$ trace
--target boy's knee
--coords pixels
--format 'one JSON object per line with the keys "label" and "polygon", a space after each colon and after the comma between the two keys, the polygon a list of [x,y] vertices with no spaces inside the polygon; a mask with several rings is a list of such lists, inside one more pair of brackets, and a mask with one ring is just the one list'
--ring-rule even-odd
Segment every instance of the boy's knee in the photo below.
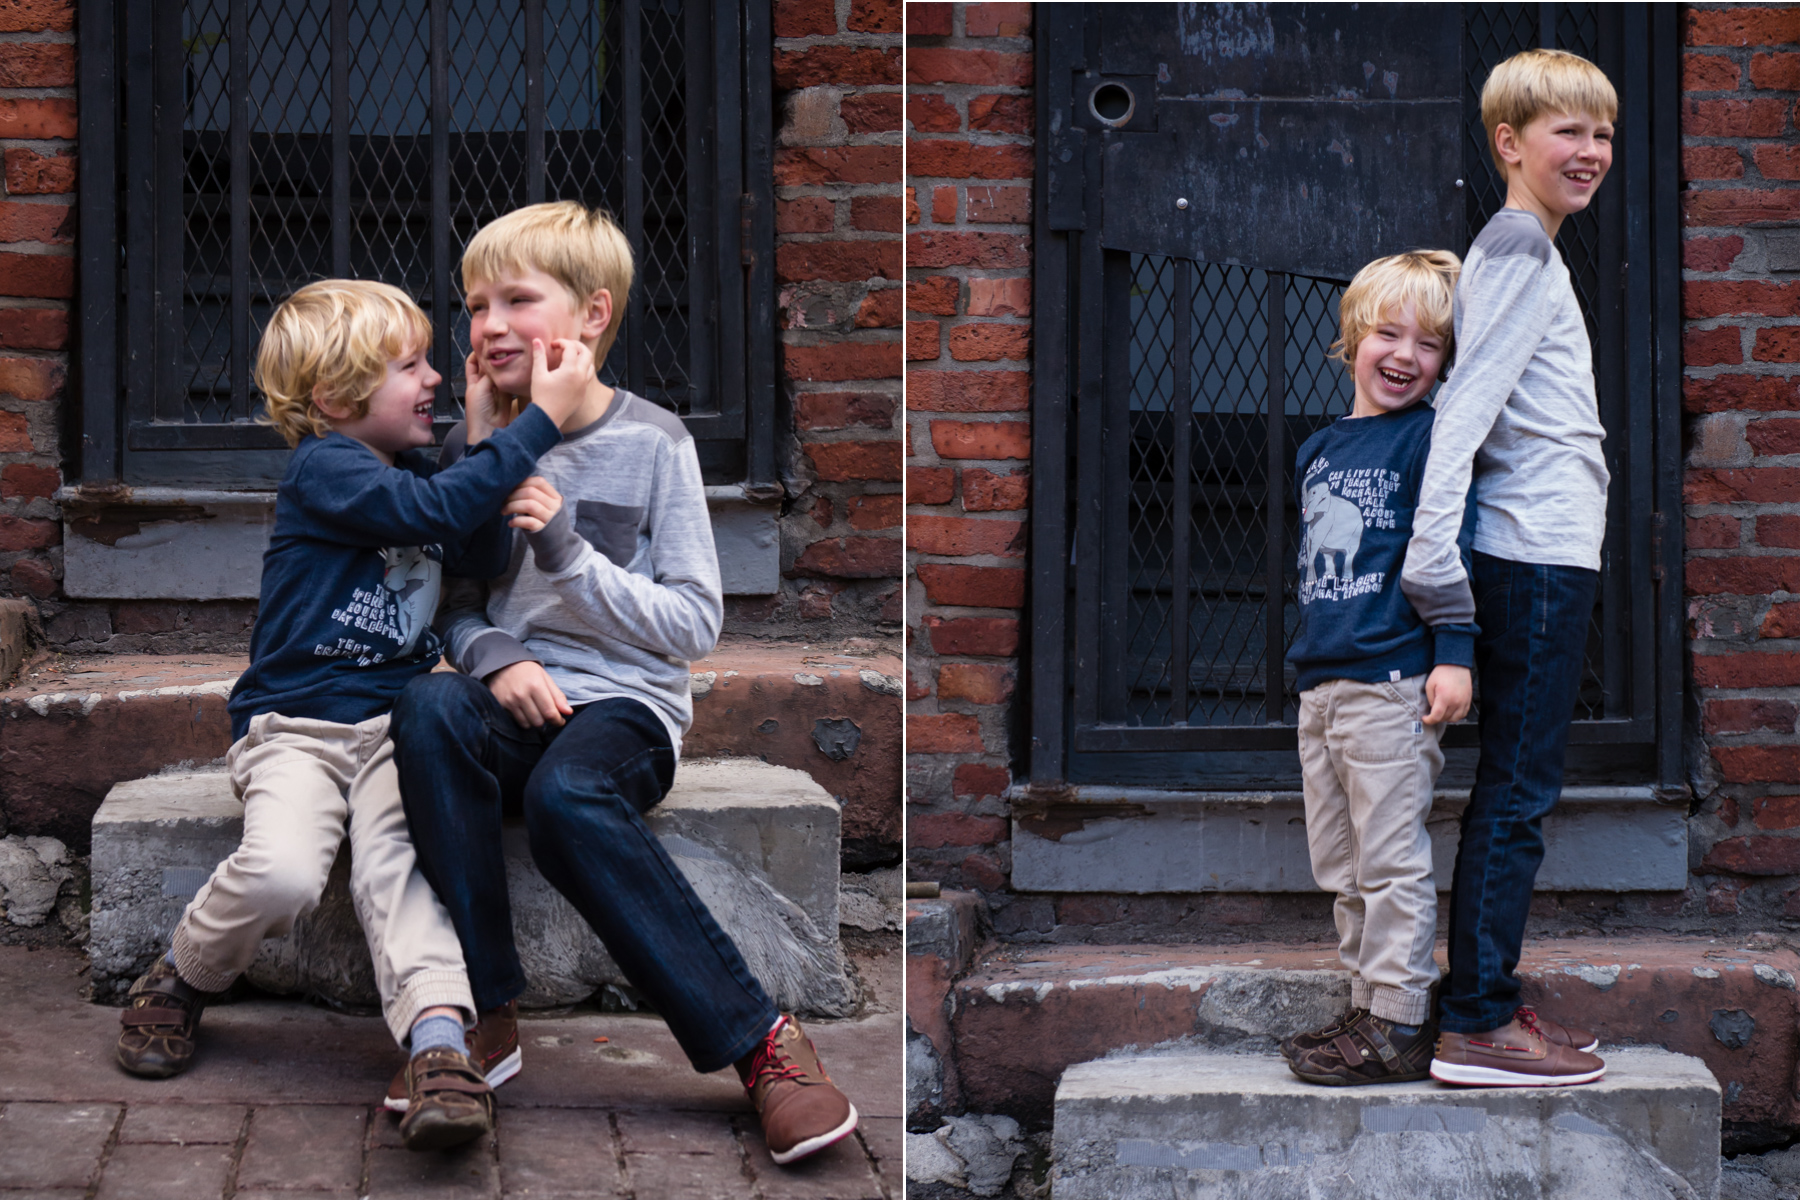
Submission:
{"label": "boy's knee", "polygon": [[597,818],[623,818],[628,806],[609,773],[595,768],[573,764],[561,764],[534,772],[525,789],[522,799],[526,824],[535,836],[538,830],[552,832],[565,827],[575,820],[591,821]]}
{"label": "boy's knee", "polygon": [[297,862],[282,862],[255,877],[250,889],[257,907],[273,922],[288,926],[319,904],[329,876],[322,876],[305,864]]}

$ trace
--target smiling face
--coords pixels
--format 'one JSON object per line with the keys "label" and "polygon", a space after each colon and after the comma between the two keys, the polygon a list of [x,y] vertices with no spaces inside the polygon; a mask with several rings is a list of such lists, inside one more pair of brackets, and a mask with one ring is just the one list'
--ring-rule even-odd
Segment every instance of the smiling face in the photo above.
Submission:
{"label": "smiling face", "polygon": [[1551,234],[1563,218],[1586,208],[1610,168],[1613,156],[1613,123],[1587,114],[1552,113],[1538,115],[1518,131],[1505,124],[1495,127],[1494,146],[1507,165],[1509,204],[1535,211]]}
{"label": "smiling face", "polygon": [[1353,362],[1355,397],[1352,417],[1367,417],[1403,410],[1419,400],[1430,390],[1443,365],[1446,352],[1445,338],[1419,324],[1412,304],[1408,303],[1393,311],[1385,312],[1358,344]]}
{"label": "smiling face", "polygon": [[428,446],[433,442],[432,415],[435,392],[442,378],[428,362],[423,344],[401,357],[388,362],[385,378],[371,395],[365,415],[350,418],[346,409],[319,400],[314,403],[330,420],[334,429],[363,443],[390,465],[395,454],[404,449]]}
{"label": "smiling face", "polygon": [[535,338],[545,344],[547,366],[554,370],[560,364],[561,350],[552,343],[557,338],[582,340],[592,346],[611,319],[610,295],[602,290],[587,306],[578,306],[568,290],[549,274],[532,268],[518,268],[469,286],[466,302],[471,320],[471,347],[499,391],[524,398],[530,397],[532,343]]}

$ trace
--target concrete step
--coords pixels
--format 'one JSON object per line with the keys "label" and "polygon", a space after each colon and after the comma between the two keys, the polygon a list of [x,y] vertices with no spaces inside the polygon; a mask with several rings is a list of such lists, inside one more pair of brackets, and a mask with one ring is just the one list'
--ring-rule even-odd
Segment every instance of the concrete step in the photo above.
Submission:
{"label": "concrete step", "polygon": [[1070,1067],[1056,1090],[1051,1182],[1056,1200],[1288,1200],[1478,1200],[1553,1197],[1587,1200],[1712,1200],[1719,1195],[1720,1088],[1701,1061],[1655,1048],[1602,1048],[1609,1066],[1605,1079],[1582,1087],[1535,1089],[1458,1089],[1430,1083],[1338,1088],[1311,1086],[1292,1075],[1278,1056],[1189,1051],[1113,1057]]}
{"label": "concrete step", "polygon": [[[993,946],[935,989],[909,959],[909,1020],[941,1062],[946,1109],[1010,1115],[1031,1128],[1047,1125],[1057,1081],[1068,1067],[1124,1049],[1170,1043],[1263,1051],[1290,1034],[1324,1025],[1348,1004],[1348,981],[1331,946],[1249,944],[1233,946]],[[1607,1043],[1655,1046],[1700,1058],[1723,1088],[1723,1113],[1731,1138],[1750,1143],[1789,1136],[1800,1119],[1794,1091],[1798,1056],[1793,1031],[1800,1023],[1800,956],[1783,947],[1647,936],[1640,939],[1561,939],[1528,945],[1520,967],[1526,1001],[1546,1014],[1594,1029]]]}
{"label": "concrete step", "polygon": [[[88,852],[91,820],[112,787],[178,765],[196,766],[222,759],[232,740],[224,702],[247,660],[233,655],[97,655],[45,660],[28,666],[15,684],[0,693],[0,835],[53,836],[81,855]],[[683,746],[689,758],[747,756],[804,771],[840,803],[846,865],[853,870],[894,860],[901,844],[901,665],[899,657],[863,642],[837,647],[729,639],[692,666],[695,723]]]}
{"label": "concrete step", "polygon": [[[832,797],[801,771],[742,758],[683,761],[670,794],[649,816],[651,826],[778,1005],[822,1016],[846,1016],[857,1004],[856,987],[846,972],[839,944],[839,807]],[[164,949],[186,904],[242,839],[242,809],[222,769],[173,772],[116,785],[93,818],[92,895],[89,952],[96,998],[119,1000],[132,981]],[[624,977],[588,926],[531,864],[523,826],[509,827],[504,836],[514,927],[529,986],[521,1005],[540,1009],[577,1003],[610,986],[626,996]],[[246,976],[258,987],[281,994],[308,993],[342,1005],[376,1003],[372,966],[348,891],[348,843],[340,851],[321,904],[285,938],[267,940]]]}

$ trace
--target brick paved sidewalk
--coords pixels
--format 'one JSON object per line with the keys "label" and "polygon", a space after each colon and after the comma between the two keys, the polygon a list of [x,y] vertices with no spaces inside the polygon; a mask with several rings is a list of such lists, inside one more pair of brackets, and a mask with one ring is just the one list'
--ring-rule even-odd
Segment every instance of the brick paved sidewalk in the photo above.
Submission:
{"label": "brick paved sidewalk", "polygon": [[[734,1072],[696,1075],[661,1022],[652,1017],[588,1013],[521,1021],[524,1071],[500,1089],[496,1137],[452,1153],[416,1155],[399,1147],[396,1119],[377,1104],[400,1057],[378,1018],[343,1015],[297,1001],[262,999],[214,1007],[205,1016],[200,1057],[187,1075],[161,1083],[128,1077],[111,1061],[118,1011],[81,1000],[86,959],[74,949],[0,948],[0,1200],[161,1200],[300,1200],[304,1197],[491,1197],[665,1200],[897,1200],[900,1195],[902,1018],[891,1010],[849,1021],[807,1023],[825,1064],[863,1114],[858,1134],[793,1169],[774,1166]],[[884,998],[899,991],[898,953],[860,961],[865,983]]]}

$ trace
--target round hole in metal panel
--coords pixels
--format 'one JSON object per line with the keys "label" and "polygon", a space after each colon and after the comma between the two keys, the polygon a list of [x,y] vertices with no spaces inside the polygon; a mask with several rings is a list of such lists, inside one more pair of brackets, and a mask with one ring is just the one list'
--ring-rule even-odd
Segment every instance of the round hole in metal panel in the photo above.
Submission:
{"label": "round hole in metal panel", "polygon": [[1130,121],[1135,111],[1135,96],[1129,88],[1117,82],[1104,82],[1090,93],[1090,110],[1101,123],[1110,127],[1122,127]]}

